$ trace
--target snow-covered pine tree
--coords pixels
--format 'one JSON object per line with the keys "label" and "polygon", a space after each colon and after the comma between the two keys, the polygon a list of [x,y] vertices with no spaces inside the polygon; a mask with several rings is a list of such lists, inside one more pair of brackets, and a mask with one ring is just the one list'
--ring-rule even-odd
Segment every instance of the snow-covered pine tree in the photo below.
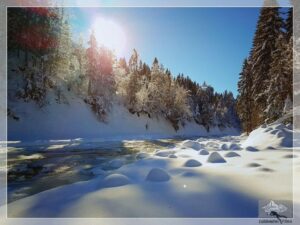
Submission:
{"label": "snow-covered pine tree", "polygon": [[252,121],[253,119],[253,108],[254,102],[252,96],[252,85],[253,80],[251,70],[252,66],[248,59],[245,59],[243,64],[242,71],[239,78],[238,85],[238,90],[239,94],[237,98],[237,110],[242,126],[243,131],[247,132],[248,133],[252,131],[254,127],[254,125]]}
{"label": "snow-covered pine tree", "polygon": [[189,120],[189,119],[192,115],[189,104],[188,99],[188,91],[182,87],[173,82],[173,88],[171,89],[174,94],[175,91],[174,101],[169,115],[167,118],[172,124],[176,132],[179,128],[179,123],[180,121],[183,125],[185,120]]}
{"label": "snow-covered pine tree", "polygon": [[91,105],[91,107],[94,112],[99,120],[104,121],[105,121],[105,117],[106,113],[104,106],[103,108],[104,103],[102,98],[98,95],[98,90],[102,87],[98,87],[99,83],[99,74],[100,76],[99,67],[99,57],[98,44],[95,36],[93,30],[88,41],[89,46],[87,49],[86,53],[87,61],[87,65],[88,87],[88,95],[86,99],[86,102]]}
{"label": "snow-covered pine tree", "polygon": [[129,68],[130,72],[134,72],[138,70],[138,62],[139,56],[136,49],[133,49],[133,52],[129,60]]}
{"label": "snow-covered pine tree", "polygon": [[272,122],[279,118],[283,116],[284,110],[287,111],[289,110],[285,106],[286,101],[291,101],[292,97],[292,52],[291,44],[287,41],[283,34],[280,34],[276,42],[276,49],[272,55],[272,60],[271,67],[269,73],[270,81],[270,85],[268,91],[267,107],[265,111],[266,115],[266,122]]}
{"label": "snow-covered pine tree", "polygon": [[264,112],[267,107],[268,92],[269,88],[270,75],[269,71],[271,67],[272,59],[272,53],[276,48],[276,40],[282,31],[281,30],[283,23],[282,19],[279,14],[279,8],[275,7],[263,7],[261,10],[253,42],[253,46],[250,58],[252,65],[251,71],[253,79],[252,94],[252,98],[255,102],[253,114],[253,127],[256,127],[263,123],[266,118],[264,116]]}
{"label": "snow-covered pine tree", "polygon": [[88,95],[94,95],[95,92],[93,84],[96,79],[98,72],[98,46],[97,41],[95,37],[93,30],[88,41],[89,46],[87,50],[86,49],[87,67],[87,76],[89,77],[88,90]]}
{"label": "snow-covered pine tree", "polygon": [[138,62],[139,56],[136,50],[137,49],[133,49],[133,52],[129,60],[129,67],[128,82],[124,83],[125,85],[126,83],[125,91],[126,89],[126,100],[125,104],[130,112],[133,113],[137,112],[136,107],[136,102],[137,102],[136,98],[136,94],[139,90],[140,89],[139,84],[139,78],[140,76],[138,72]]}
{"label": "snow-covered pine tree", "polygon": [[[65,12],[64,8],[61,8],[60,11],[59,18],[60,16],[59,21],[60,21],[57,28],[58,30],[58,36],[57,45],[55,49],[55,53],[52,56],[51,62],[52,66],[52,70],[51,72],[57,77],[66,81],[68,81],[68,80],[70,76],[70,67],[71,55],[73,51],[72,46],[71,34],[70,25],[68,21],[68,16]],[[55,82],[57,81],[52,81]]]}

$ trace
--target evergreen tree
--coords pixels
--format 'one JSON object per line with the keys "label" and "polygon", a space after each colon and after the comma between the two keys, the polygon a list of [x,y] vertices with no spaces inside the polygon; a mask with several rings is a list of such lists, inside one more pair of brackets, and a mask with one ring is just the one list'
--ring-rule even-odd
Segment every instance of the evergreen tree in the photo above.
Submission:
{"label": "evergreen tree", "polygon": [[280,35],[276,42],[276,49],[272,55],[272,60],[271,67],[269,72],[270,80],[270,85],[268,91],[269,95],[267,100],[268,106],[265,112],[266,114],[267,122],[272,122],[279,118],[283,116],[284,110],[289,111],[285,106],[286,101],[291,101],[292,97],[292,82],[293,78],[292,69],[292,52],[291,43],[287,41],[283,35]]}
{"label": "evergreen tree", "polygon": [[99,49],[94,33],[92,32],[89,42],[89,47],[87,50],[87,74],[89,78],[88,95],[87,102],[91,105],[92,109],[96,114],[101,121],[105,121],[107,114],[112,106],[113,96],[115,92],[115,82],[112,72],[113,56],[111,51],[103,47]]}
{"label": "evergreen tree", "polygon": [[276,38],[280,35],[283,22],[279,15],[279,9],[274,7],[270,8],[266,7],[261,9],[260,15],[257,26],[253,43],[253,46],[250,58],[252,65],[251,71],[253,79],[252,93],[252,97],[255,102],[253,123],[254,128],[264,122],[264,111],[266,110],[267,106],[268,91],[270,78],[269,75],[269,71],[271,67],[272,57],[272,53],[276,48]]}
{"label": "evergreen tree", "polygon": [[95,91],[93,89],[93,84],[96,80],[97,73],[98,67],[98,46],[97,41],[95,37],[93,30],[92,32],[88,43],[89,45],[89,47],[86,52],[87,64],[87,76],[89,77],[88,92],[89,95],[93,95]]}
{"label": "evergreen tree", "polygon": [[238,85],[238,89],[239,95],[237,99],[237,110],[239,117],[241,121],[243,130],[248,133],[252,131],[254,127],[254,125],[252,121],[253,119],[253,106],[254,104],[251,91],[253,83],[252,85],[253,80],[251,72],[251,66],[252,68],[251,62],[250,62],[246,59],[245,58],[242,71],[239,78]]}
{"label": "evergreen tree", "polygon": [[133,52],[129,60],[129,68],[130,72],[136,72],[138,69],[138,62],[139,56],[135,48],[134,50],[133,48]]}

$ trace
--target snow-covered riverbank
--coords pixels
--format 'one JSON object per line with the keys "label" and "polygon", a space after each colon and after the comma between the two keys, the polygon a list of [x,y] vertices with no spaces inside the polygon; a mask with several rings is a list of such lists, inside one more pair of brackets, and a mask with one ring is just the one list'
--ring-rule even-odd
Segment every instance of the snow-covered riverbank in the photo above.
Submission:
{"label": "snow-covered riverbank", "polygon": [[[279,135],[276,142],[270,143],[272,148],[259,148],[260,145],[250,146],[245,137],[235,136],[227,136],[216,138],[209,138],[203,137],[196,140],[186,140],[178,143],[174,146],[161,148],[152,153],[143,152],[136,156],[139,160],[125,165],[119,161],[114,162],[116,170],[107,171],[100,167],[92,167],[90,171],[96,174],[96,178],[89,180],[48,190],[13,202],[8,205],[8,217],[15,217],[258,217],[258,203],[262,200],[280,200],[293,201],[293,195],[293,159],[297,170],[300,164],[300,152],[293,152],[292,148],[275,145],[281,139],[286,137]],[[268,132],[272,130],[280,130],[269,135],[275,135],[284,128],[288,132],[288,127],[274,127],[268,131],[264,127],[261,132]],[[247,147],[242,143],[248,143]]]}

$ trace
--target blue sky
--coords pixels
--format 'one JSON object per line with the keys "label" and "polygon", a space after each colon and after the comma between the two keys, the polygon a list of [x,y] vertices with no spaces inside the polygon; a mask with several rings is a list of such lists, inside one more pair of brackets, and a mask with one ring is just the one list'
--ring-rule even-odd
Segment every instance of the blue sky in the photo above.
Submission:
{"label": "blue sky", "polygon": [[216,91],[221,92],[227,89],[237,95],[237,83],[243,60],[249,53],[259,14],[259,8],[70,8],[71,19],[71,23],[74,39],[78,39],[78,34],[81,33],[86,41],[90,34],[91,24],[99,17],[112,20],[124,30],[126,34],[126,46],[123,52],[125,57],[129,58],[133,48],[137,49],[140,56],[143,61],[151,65],[155,56],[165,67],[170,69],[173,75],[180,73],[187,75],[199,83],[205,81],[214,87]]}

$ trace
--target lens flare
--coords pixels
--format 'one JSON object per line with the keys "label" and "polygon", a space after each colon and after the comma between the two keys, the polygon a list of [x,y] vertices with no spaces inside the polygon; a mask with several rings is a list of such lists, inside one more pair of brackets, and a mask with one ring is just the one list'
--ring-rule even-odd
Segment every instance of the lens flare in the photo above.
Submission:
{"label": "lens flare", "polygon": [[97,17],[92,25],[91,29],[93,30],[96,38],[99,45],[103,45],[107,47],[113,51],[116,55],[116,56],[121,57],[124,52],[125,47],[126,43],[126,36],[124,31],[120,25],[111,20],[99,17]]}

